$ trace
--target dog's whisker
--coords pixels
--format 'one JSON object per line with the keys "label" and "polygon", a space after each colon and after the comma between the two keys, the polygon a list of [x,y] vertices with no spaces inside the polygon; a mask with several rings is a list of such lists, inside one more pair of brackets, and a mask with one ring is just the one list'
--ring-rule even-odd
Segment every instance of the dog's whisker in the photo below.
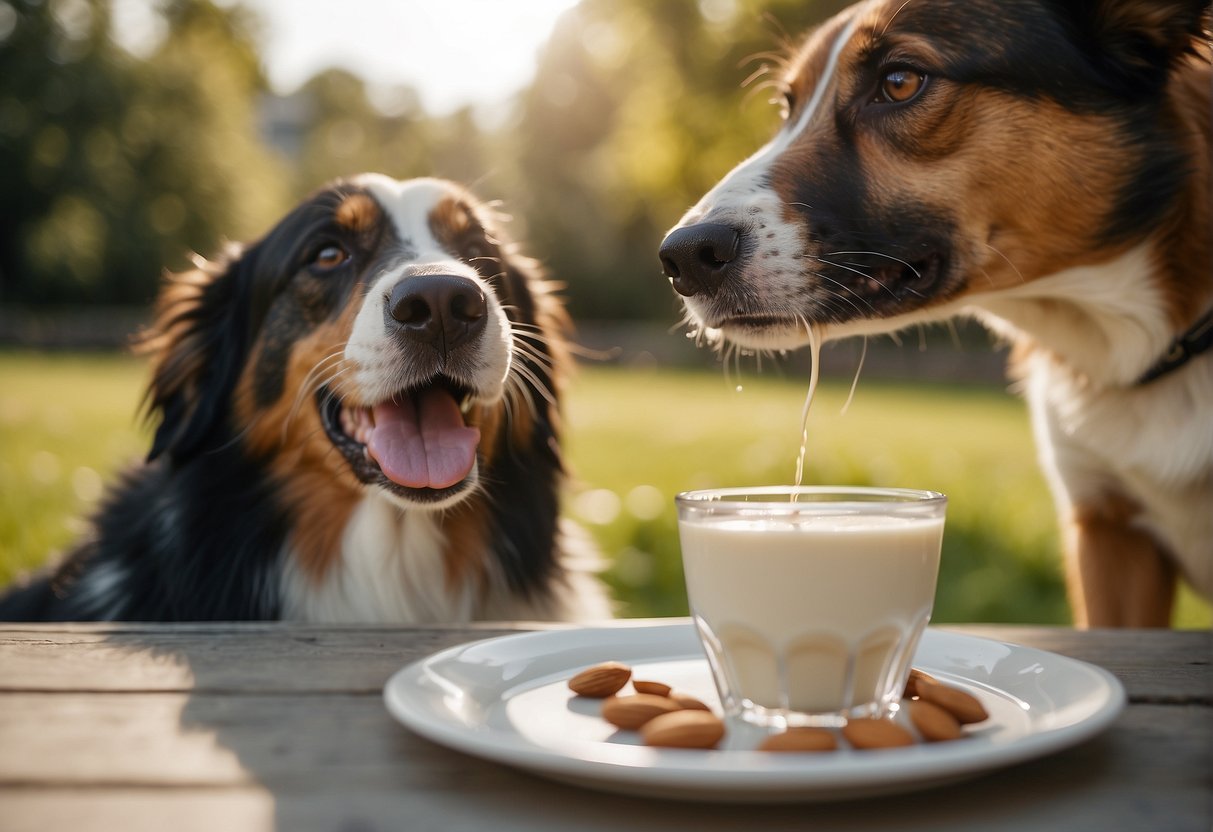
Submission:
{"label": "dog's whisker", "polygon": [[556,368],[551,359],[543,354],[533,350],[529,351],[518,348],[516,352],[517,356],[520,360],[534,364],[537,369],[549,375],[554,374]]}
{"label": "dog's whisker", "polygon": [[[871,303],[845,284],[822,273],[814,271],[813,275],[836,285],[840,288],[852,294],[861,301],[874,313],[877,312]],[[863,315],[863,310],[852,301],[838,293],[831,293],[839,300],[845,302],[853,308],[858,314]]]}
{"label": "dog's whisker", "polygon": [[849,409],[855,395],[861,372],[864,366],[865,361],[868,348],[868,338],[866,335],[862,337],[862,347],[860,356],[848,395],[840,411],[840,415],[845,415]]}
{"label": "dog's whisker", "polygon": [[[299,386],[299,390],[283,423],[283,440],[286,441],[286,433],[287,427],[297,416],[305,400],[311,396],[321,387],[330,383],[335,376],[318,381],[322,375],[338,368],[345,362],[344,351],[339,351],[323,358],[312,367]],[[342,368],[342,372],[351,368]]]}
{"label": "dog's whisker", "polygon": [[531,349],[537,350],[542,349],[550,349],[553,345],[553,339],[546,335],[539,332],[529,332],[514,330],[512,327],[510,333],[511,338],[516,339],[515,346],[525,346]]}
{"label": "dog's whisker", "polygon": [[538,420],[538,411],[532,398],[528,393],[528,389],[524,380],[517,375],[510,373],[506,379],[506,386],[507,396],[519,400],[525,405],[533,420]]}
{"label": "dog's whisker", "polygon": [[827,260],[818,256],[810,256],[820,262],[850,271],[878,285],[892,296],[897,297],[886,285],[872,275],[847,265]]}
{"label": "dog's whisker", "polygon": [[556,406],[557,402],[555,397],[546,384],[539,378],[537,374],[524,364],[518,363],[511,366],[511,373],[516,372],[526,380],[538,394],[544,398],[550,405]]}
{"label": "dog's whisker", "polygon": [[326,366],[334,361],[339,362],[344,359],[344,348],[335,348],[335,350],[317,361],[309,370],[299,387],[307,387],[315,375],[323,371]]}
{"label": "dog's whisker", "polygon": [[867,255],[883,257],[905,265],[908,268],[914,273],[916,277],[921,277],[920,272],[912,265],[909,262],[885,253],[876,251],[834,251],[830,252],[824,252],[825,256],[846,255]]}
{"label": "dog's whisker", "polygon": [[894,13],[886,22],[881,31],[880,35],[882,38],[889,28],[900,13],[912,0],[904,0],[900,6],[896,9]]}
{"label": "dog's whisker", "polygon": [[1026,283],[1027,281],[1020,270],[1015,265],[1005,254],[988,242],[985,242],[984,245],[996,254],[1000,256],[1010,267],[1018,277],[1021,283]]}
{"label": "dog's whisker", "polygon": [[322,369],[316,367],[302,383],[289,411],[283,422],[283,441],[286,442],[286,432],[289,425],[298,415],[305,401],[313,396],[317,390],[328,385],[339,376],[354,368],[352,367],[341,367],[342,362],[338,362],[332,366]]}

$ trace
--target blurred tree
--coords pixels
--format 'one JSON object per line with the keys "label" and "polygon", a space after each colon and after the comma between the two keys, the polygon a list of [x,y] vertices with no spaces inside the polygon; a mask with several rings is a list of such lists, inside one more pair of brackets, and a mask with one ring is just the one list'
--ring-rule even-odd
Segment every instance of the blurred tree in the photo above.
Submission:
{"label": "blurred tree", "polygon": [[253,95],[263,87],[250,20],[239,8],[221,9],[207,0],[167,0],[158,7],[166,25],[166,37],[146,60],[140,60],[112,42],[109,4],[96,0],[0,0],[0,299],[32,303],[145,303],[153,294],[163,267],[181,268],[190,249],[210,254],[223,236],[244,237],[259,231],[283,208],[282,174],[276,160],[260,145],[254,125]]}
{"label": "blurred tree", "polygon": [[286,120],[297,123],[299,134],[290,143],[294,166],[293,189],[296,194],[307,193],[330,179],[366,171],[381,172],[395,177],[440,176],[464,182],[476,181],[491,164],[489,144],[467,109],[440,120],[426,116],[414,91],[404,86],[378,92],[378,100],[374,102],[363,80],[342,69],[331,69],[314,76],[299,91],[277,102]]}
{"label": "blurred tree", "polygon": [[663,234],[722,175],[766,141],[779,119],[768,93],[741,88],[747,76],[775,65],[772,54],[783,54],[802,31],[848,4],[840,0],[662,0],[586,0],[564,17],[541,58],[535,82],[524,97],[512,147],[518,158],[517,182],[510,190],[527,221],[527,237],[555,274],[569,283],[574,315],[601,318],[643,317],[673,320],[678,306],[661,275],[655,251]]}

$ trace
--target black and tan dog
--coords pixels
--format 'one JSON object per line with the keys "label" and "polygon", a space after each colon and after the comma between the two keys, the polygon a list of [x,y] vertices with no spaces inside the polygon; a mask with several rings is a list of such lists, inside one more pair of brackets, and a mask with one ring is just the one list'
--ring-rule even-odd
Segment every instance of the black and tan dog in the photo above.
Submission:
{"label": "black and tan dog", "polygon": [[850,8],[817,28],[789,58],[781,78],[785,123],[772,140],[730,173],[692,208],[662,244],[661,259],[695,326],[750,348],[785,349],[805,344],[810,326],[828,338],[875,333],[959,314],[973,314],[1013,343],[1013,368],[1024,380],[1039,446],[1066,527],[1069,583],[1076,621],[1085,625],[1167,625],[1178,573],[1206,596],[1213,596],[1213,350],[1213,259],[1211,255],[1209,3],[1189,0],[873,0]]}
{"label": "black and tan dog", "polygon": [[324,188],[301,204],[259,242],[174,279],[162,294],[150,347],[156,365],[147,400],[159,422],[148,463],[129,473],[111,493],[95,520],[95,531],[54,571],[0,600],[1,619],[128,619],[145,620],[286,619],[321,621],[434,622],[489,618],[599,618],[610,614],[597,581],[574,564],[559,518],[559,492],[563,477],[557,405],[566,361],[566,316],[549,283],[496,230],[491,212],[457,184],[431,179],[404,181],[365,175]]}

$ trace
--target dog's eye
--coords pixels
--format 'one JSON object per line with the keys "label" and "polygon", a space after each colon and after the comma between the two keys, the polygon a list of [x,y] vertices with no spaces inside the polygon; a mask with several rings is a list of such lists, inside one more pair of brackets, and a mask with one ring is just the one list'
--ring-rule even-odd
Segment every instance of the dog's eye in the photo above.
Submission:
{"label": "dog's eye", "polygon": [[877,100],[889,103],[904,103],[911,100],[919,94],[926,84],[926,76],[914,70],[906,68],[899,68],[887,72],[881,80]]}
{"label": "dog's eye", "polygon": [[310,264],[315,270],[326,271],[334,269],[344,264],[348,259],[349,255],[341,246],[334,244],[329,244],[320,248],[313,257]]}

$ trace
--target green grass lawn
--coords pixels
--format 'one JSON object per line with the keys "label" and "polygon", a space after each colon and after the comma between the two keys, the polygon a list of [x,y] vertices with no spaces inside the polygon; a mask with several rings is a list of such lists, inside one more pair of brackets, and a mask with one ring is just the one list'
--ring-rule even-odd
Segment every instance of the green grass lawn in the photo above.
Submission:
{"label": "green grass lawn", "polygon": [[[847,386],[825,381],[810,416],[806,483],[899,486],[938,489],[950,497],[935,621],[1068,623],[1052,503],[1036,466],[1025,410],[1019,400],[999,389],[924,385],[901,386],[863,380],[847,414],[840,414]],[[787,483],[793,478],[806,380],[746,376],[726,381],[722,373],[585,368],[569,391],[566,419],[568,456],[576,477],[566,512],[588,528],[609,558],[606,576],[626,616],[686,614],[672,495],[689,488]],[[113,473],[145,452],[149,434],[135,416],[146,374],[143,363],[129,357],[0,353],[0,584],[70,544]],[[1210,608],[1184,589],[1175,618],[1180,626],[1210,626]]]}

